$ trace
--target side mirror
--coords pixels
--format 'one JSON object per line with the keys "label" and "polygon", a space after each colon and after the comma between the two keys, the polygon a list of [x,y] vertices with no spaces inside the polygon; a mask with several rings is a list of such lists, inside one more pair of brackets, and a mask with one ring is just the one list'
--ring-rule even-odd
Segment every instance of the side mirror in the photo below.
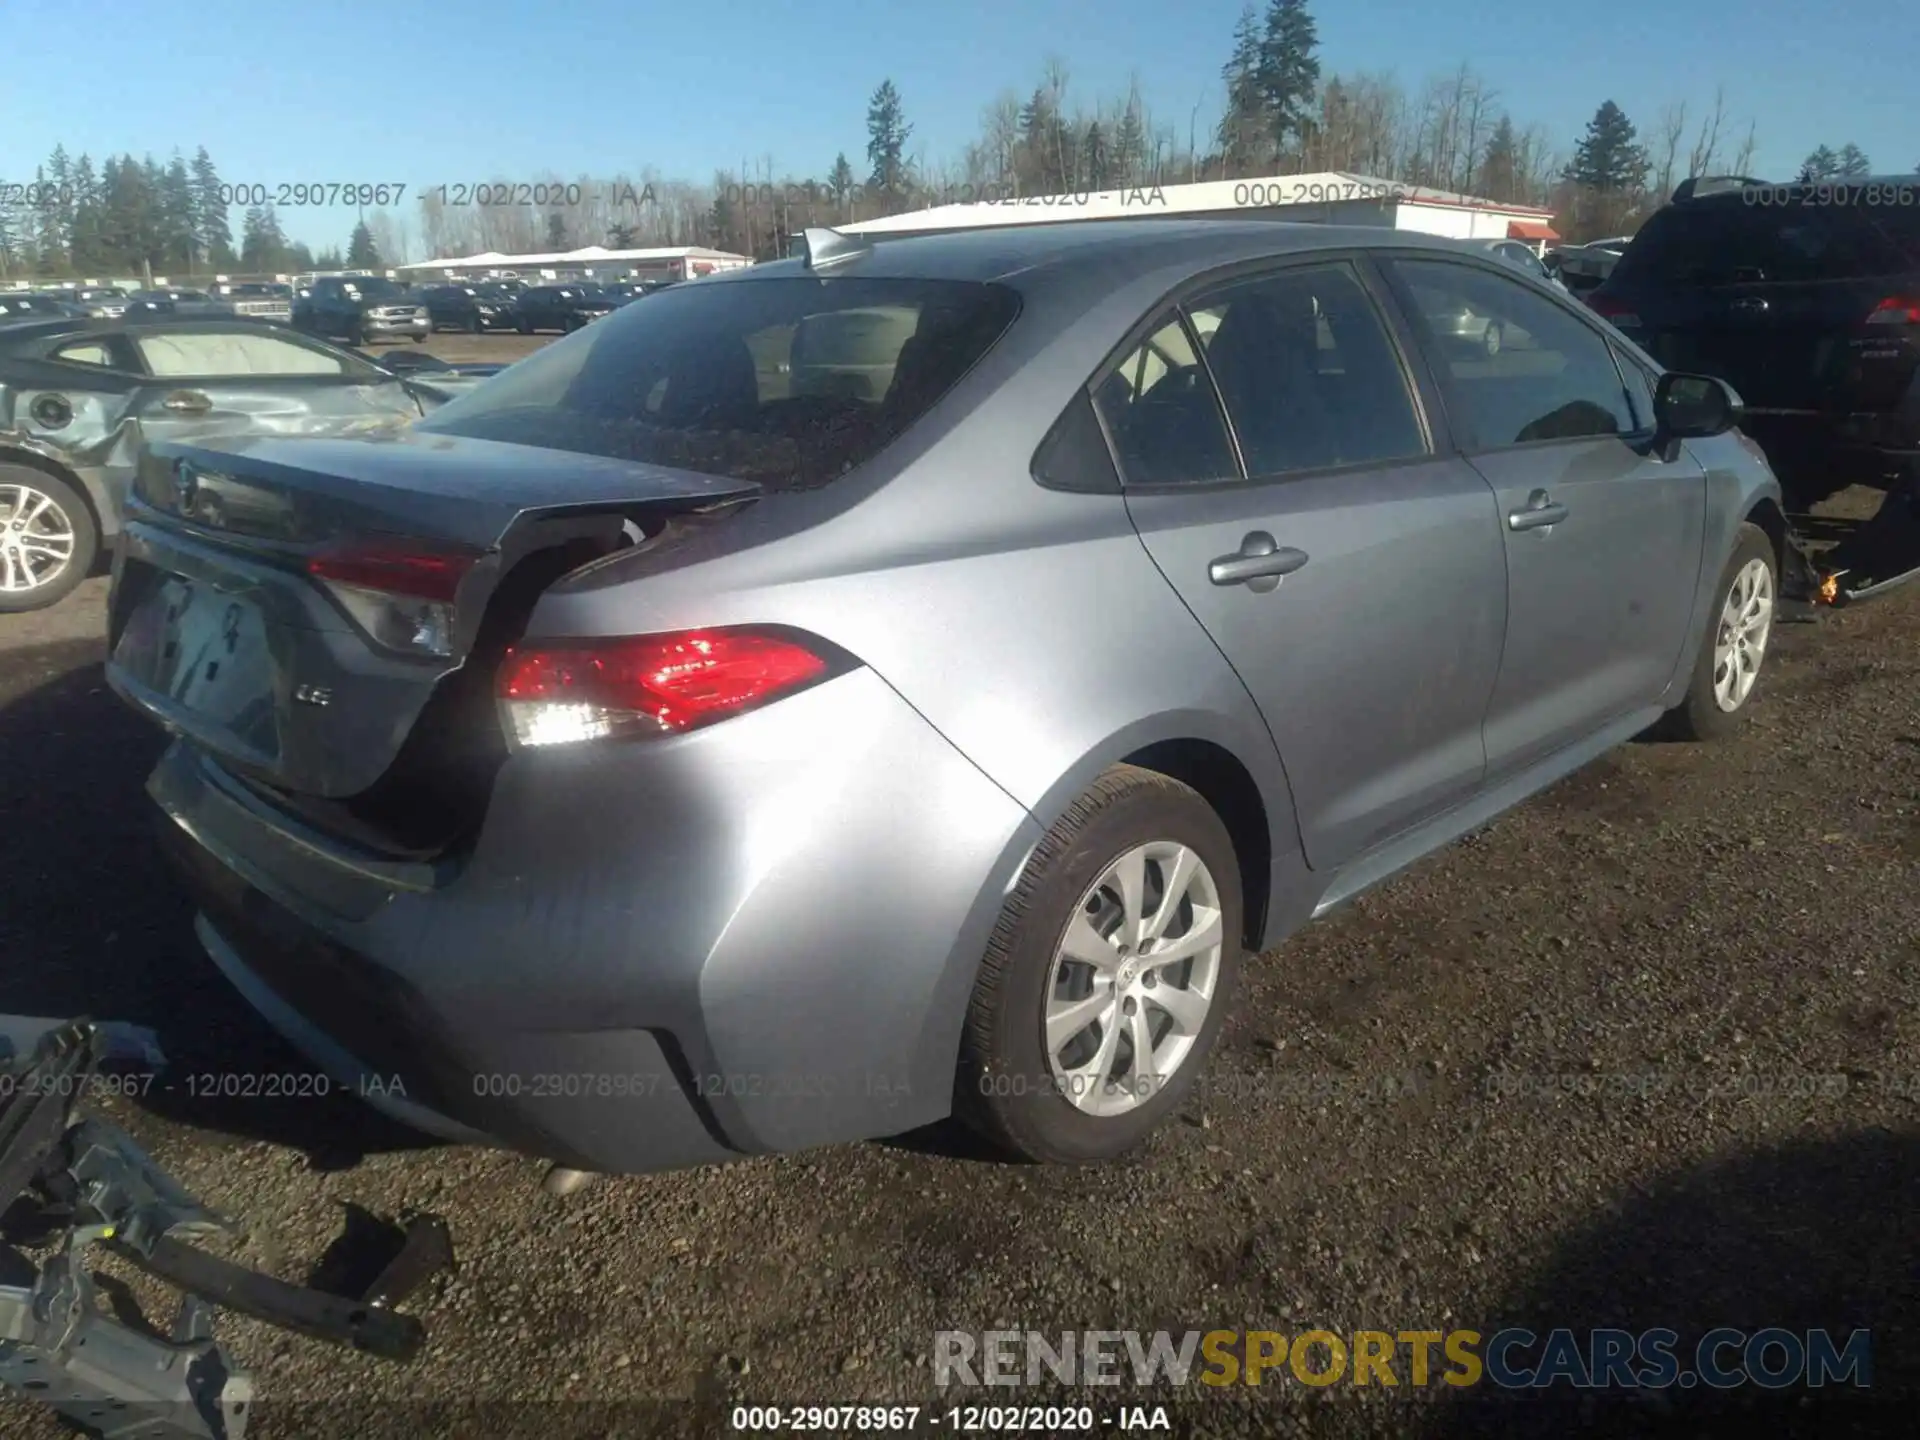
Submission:
{"label": "side mirror", "polygon": [[1672,439],[1707,438],[1725,433],[1738,425],[1743,418],[1744,406],[1740,396],[1725,382],[1715,377],[1695,374],[1669,373],[1660,376],[1654,398],[1655,415],[1660,435]]}

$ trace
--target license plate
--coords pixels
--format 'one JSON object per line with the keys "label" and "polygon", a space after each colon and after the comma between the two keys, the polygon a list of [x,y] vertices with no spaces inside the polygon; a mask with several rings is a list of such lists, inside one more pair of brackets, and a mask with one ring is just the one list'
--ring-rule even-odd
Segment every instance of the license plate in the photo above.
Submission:
{"label": "license plate", "polygon": [[174,704],[231,728],[257,743],[263,730],[269,736],[273,729],[273,692],[271,658],[265,624],[256,606],[248,599],[184,577],[170,575],[134,612],[115,650],[114,663],[139,683],[168,697]]}

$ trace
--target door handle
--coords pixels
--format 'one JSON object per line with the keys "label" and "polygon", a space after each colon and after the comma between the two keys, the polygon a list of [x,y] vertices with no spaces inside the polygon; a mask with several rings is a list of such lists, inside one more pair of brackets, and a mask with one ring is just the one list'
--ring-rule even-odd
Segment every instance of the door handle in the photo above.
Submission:
{"label": "door handle", "polygon": [[1535,490],[1530,494],[1527,506],[1523,509],[1511,512],[1508,517],[1509,528],[1516,532],[1548,528],[1565,520],[1570,512],[1565,505],[1553,501],[1546,490]]}
{"label": "door handle", "polygon": [[1244,538],[1239,552],[1213,560],[1208,570],[1211,583],[1220,586],[1244,584],[1257,593],[1267,593],[1277,587],[1281,578],[1298,570],[1308,562],[1309,557],[1306,552],[1290,547],[1279,547],[1271,535],[1264,532],[1251,532]]}
{"label": "door handle", "polygon": [[165,397],[161,403],[166,410],[179,414],[203,414],[208,412],[214,407],[210,397],[200,392],[184,390],[173,392]]}
{"label": "door handle", "polygon": [[1749,297],[1732,301],[1730,308],[1736,311],[1751,313],[1758,313],[1767,311],[1770,307],[1769,302],[1765,298]]}

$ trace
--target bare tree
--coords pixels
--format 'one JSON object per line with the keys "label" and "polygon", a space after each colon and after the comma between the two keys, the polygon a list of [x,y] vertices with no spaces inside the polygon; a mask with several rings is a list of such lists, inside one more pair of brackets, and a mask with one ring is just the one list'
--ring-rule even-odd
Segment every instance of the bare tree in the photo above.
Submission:
{"label": "bare tree", "polygon": [[1724,87],[1716,87],[1711,113],[1703,120],[1689,159],[1688,178],[1710,175],[1718,157],[1724,118]]}
{"label": "bare tree", "polygon": [[1736,175],[1746,175],[1750,173],[1757,147],[1757,135],[1754,123],[1750,121],[1747,132],[1735,156],[1733,170]]}
{"label": "bare tree", "polygon": [[1661,114],[1655,141],[1654,155],[1658,194],[1663,197],[1671,194],[1676,185],[1678,160],[1686,129],[1687,104],[1683,101],[1668,106]]}

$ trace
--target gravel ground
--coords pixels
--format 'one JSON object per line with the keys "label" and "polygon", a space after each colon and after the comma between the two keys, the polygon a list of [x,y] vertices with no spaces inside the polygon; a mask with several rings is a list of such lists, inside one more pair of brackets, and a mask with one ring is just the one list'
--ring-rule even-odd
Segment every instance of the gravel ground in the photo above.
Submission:
{"label": "gravel ground", "polygon": [[[382,1415],[411,1433],[586,1435],[725,1432],[731,1403],[955,1402],[933,1386],[928,1355],[937,1329],[1417,1329],[1621,1326],[1873,1329],[1875,1395],[1915,1391],[1920,1293],[1920,1019],[1920,588],[1777,635],[1750,726],[1723,747],[1630,745],[1249,967],[1204,1100],[1130,1162],[1099,1170],[1044,1170],[999,1164],[950,1131],[694,1173],[604,1181],[563,1202],[542,1197],[530,1159],[429,1145],[344,1099],[210,1102],[173,1091],[106,1106],[203,1198],[271,1230],[296,1277],[321,1258],[350,1203],[384,1214],[431,1207],[452,1223],[461,1268],[415,1303],[434,1331],[426,1357],[404,1369],[229,1320],[221,1328],[263,1389],[251,1435],[370,1435]],[[203,959],[151,847],[141,788],[159,739],[106,693],[98,671],[104,580],[46,614],[0,620],[0,1011],[119,1018],[157,1028],[171,1075],[302,1071]],[[1520,1410],[1432,1395],[1415,1407],[1378,1390],[1286,1383],[1251,1390],[1161,1392],[1179,1435],[1777,1434],[1911,1433],[1911,1424],[1804,1391],[1749,1414],[1746,1393],[1673,1392],[1670,1404]]]}

